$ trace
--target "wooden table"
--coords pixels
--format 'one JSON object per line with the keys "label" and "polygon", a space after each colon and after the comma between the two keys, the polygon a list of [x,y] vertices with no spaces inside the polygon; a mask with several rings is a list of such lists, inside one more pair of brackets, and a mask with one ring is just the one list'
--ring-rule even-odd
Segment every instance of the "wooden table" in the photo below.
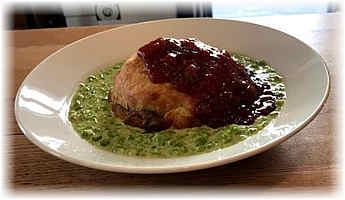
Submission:
{"label": "wooden table", "polygon": [[119,25],[87,27],[31,30],[8,31],[8,49],[10,53],[8,70],[13,73],[9,83],[10,89],[6,101],[8,108],[8,119],[6,135],[6,154],[8,161],[6,169],[8,173],[7,184],[10,191],[36,190],[63,191],[96,191],[101,188],[106,188],[114,190],[131,186],[142,186],[168,188],[162,186],[173,186],[177,188],[181,186],[217,186],[212,188],[224,191],[234,191],[234,188],[244,189],[250,187],[261,192],[267,192],[281,190],[292,190],[301,193],[319,191],[330,193],[336,191],[339,181],[337,177],[342,172],[339,162],[341,154],[336,154],[339,135],[337,127],[339,120],[339,98],[337,82],[340,77],[339,71],[341,63],[338,50],[341,46],[341,14],[327,14],[325,15],[308,15],[250,18],[242,19],[241,20],[262,24],[284,31],[304,41],[318,51],[328,64],[332,81],[330,95],[320,114],[305,128],[296,135],[287,141],[266,152],[235,163],[208,169],[185,173],[154,175],[141,175],[106,172],[80,166],[64,161],[44,152],[29,141],[19,129],[16,123],[13,111],[15,95],[22,81],[35,66],[50,54],[70,43],[91,34],[119,26]]}

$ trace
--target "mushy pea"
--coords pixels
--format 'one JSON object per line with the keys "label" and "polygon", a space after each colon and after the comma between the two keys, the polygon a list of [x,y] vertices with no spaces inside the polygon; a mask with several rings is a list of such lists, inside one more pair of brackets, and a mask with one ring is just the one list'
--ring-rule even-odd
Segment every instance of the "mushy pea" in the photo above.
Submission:
{"label": "mushy pea", "polygon": [[153,133],[148,133],[141,129],[124,124],[121,120],[112,115],[111,105],[108,101],[108,94],[109,90],[113,85],[113,74],[121,68],[122,63],[109,66],[102,70],[91,75],[83,82],[80,85],[72,99],[69,112],[68,117],[75,131],[83,138],[92,144],[115,153],[129,156],[152,157],[157,157],[164,158],[193,155],[212,151],[230,146],[239,142],[257,133],[270,123],[278,114],[286,99],[285,86],[282,81],[282,77],[271,67],[264,61],[237,54],[232,54],[234,60],[247,68],[254,71],[259,74],[261,78],[270,83],[273,93],[277,97],[276,104],[276,110],[265,116],[261,116],[251,125],[237,125],[233,124],[215,129],[205,126],[193,128],[181,129],[169,129]]}

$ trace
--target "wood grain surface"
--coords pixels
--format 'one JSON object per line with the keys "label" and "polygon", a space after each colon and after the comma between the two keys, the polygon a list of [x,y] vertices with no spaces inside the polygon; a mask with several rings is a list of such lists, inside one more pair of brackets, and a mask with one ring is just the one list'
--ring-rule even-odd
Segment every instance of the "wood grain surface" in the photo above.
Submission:
{"label": "wood grain surface", "polygon": [[45,58],[57,50],[74,41],[94,33],[116,27],[119,25],[70,28],[7,31],[8,66],[7,70],[10,75],[6,100],[8,107],[8,120],[5,132],[6,144],[6,157],[7,161],[5,170],[7,175],[6,186],[11,192],[24,191],[63,191],[70,190],[77,191],[96,190],[100,188],[119,188],[139,186],[155,187],[174,186],[215,186],[219,188],[230,188],[264,187],[268,191],[283,188],[301,192],[317,190],[328,193],[336,191],[339,184],[338,177],[342,170],[339,161],[341,156],[337,152],[340,145],[338,126],[340,117],[339,110],[339,87],[337,83],[341,79],[340,70],[341,62],[339,54],[342,47],[341,24],[341,14],[328,14],[326,15],[308,15],[250,18],[240,19],[247,21],[269,26],[281,30],[298,38],[310,45],[326,60],[331,76],[331,91],[328,99],[320,113],[312,122],[296,135],[285,142],[261,154],[230,164],[213,168],[184,173],[153,175],[141,175],[107,172],[79,166],[62,160],[41,150],[27,139],[17,126],[13,110],[16,92],[24,78]]}

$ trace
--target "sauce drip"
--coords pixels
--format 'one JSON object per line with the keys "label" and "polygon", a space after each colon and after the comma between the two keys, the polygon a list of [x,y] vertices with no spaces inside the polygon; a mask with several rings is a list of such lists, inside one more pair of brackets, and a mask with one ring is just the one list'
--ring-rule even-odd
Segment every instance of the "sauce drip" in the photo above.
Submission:
{"label": "sauce drip", "polygon": [[275,103],[276,99],[271,90],[271,86],[267,83],[261,81],[259,75],[239,64],[233,59],[228,51],[219,49],[205,44],[198,40],[194,39],[185,39],[159,38],[138,49],[138,54],[143,60],[150,79],[153,83],[171,83],[178,91],[189,94],[197,103],[193,112],[200,122],[213,128],[233,124],[245,125],[254,123],[255,119],[261,115],[267,115],[276,108]]}

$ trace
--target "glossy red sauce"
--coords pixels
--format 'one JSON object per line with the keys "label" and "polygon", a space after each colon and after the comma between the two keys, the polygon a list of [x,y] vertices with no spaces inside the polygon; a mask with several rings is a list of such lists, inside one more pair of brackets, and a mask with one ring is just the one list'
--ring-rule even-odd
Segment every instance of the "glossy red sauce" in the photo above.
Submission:
{"label": "glossy red sauce", "polygon": [[144,61],[150,80],[154,83],[171,83],[179,91],[191,95],[197,102],[194,112],[195,116],[204,124],[214,128],[231,124],[252,124],[259,115],[267,115],[275,109],[274,99],[269,85],[261,83],[259,78],[253,77],[254,72],[248,70],[234,61],[229,52],[207,45],[196,39],[185,39],[159,38],[138,49],[138,54]]}

